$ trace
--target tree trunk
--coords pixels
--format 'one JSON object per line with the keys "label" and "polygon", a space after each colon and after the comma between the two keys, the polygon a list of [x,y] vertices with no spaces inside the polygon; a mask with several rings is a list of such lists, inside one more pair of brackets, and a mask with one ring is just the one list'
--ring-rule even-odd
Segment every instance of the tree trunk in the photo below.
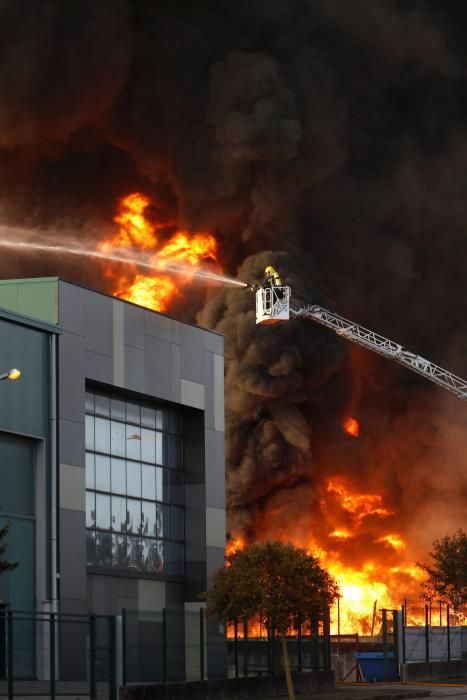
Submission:
{"label": "tree trunk", "polygon": [[295,700],[295,696],[292,678],[290,668],[286,639],[286,635],[281,633],[281,642],[285,673],[288,693],[289,700]]}

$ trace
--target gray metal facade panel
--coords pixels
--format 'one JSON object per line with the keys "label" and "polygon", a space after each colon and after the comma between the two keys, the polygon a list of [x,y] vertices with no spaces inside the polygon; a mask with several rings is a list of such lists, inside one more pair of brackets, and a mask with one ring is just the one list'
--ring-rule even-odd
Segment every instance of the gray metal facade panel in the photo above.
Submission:
{"label": "gray metal facade panel", "polygon": [[58,357],[60,370],[59,395],[60,414],[62,418],[81,422],[83,419],[83,411],[85,387],[84,376],[85,378],[84,355],[84,337],[68,332],[64,332],[59,340],[59,346]]}
{"label": "gray metal facade panel", "polygon": [[206,475],[206,504],[208,507],[221,508],[225,508],[225,454],[224,433],[214,430],[206,429],[205,433],[206,447],[206,459],[205,463]]}
{"label": "gray metal facade panel", "polygon": [[172,399],[174,402],[181,403],[181,349],[179,345],[172,343],[171,346],[172,370]]}
{"label": "gray metal facade panel", "polygon": [[144,367],[146,392],[151,395],[168,400],[176,400],[174,397],[174,384],[178,378],[174,374],[174,368],[172,347],[172,343],[150,336],[146,336],[145,341],[145,363]]}
{"label": "gray metal facade panel", "polygon": [[169,608],[172,606],[182,604],[185,599],[185,595],[184,586],[182,583],[172,582],[168,582],[166,585],[166,603]]}
{"label": "gray metal facade panel", "polygon": [[205,485],[205,447],[204,440],[199,440],[200,436],[204,436],[205,432],[204,423],[204,413],[200,411],[192,411],[186,417],[184,423],[184,468],[185,484],[200,484]]}
{"label": "gray metal facade panel", "polygon": [[134,610],[138,609],[138,579],[129,577],[102,575],[92,573],[87,576],[87,598],[89,609],[96,614],[106,615],[120,613],[123,608]]}
{"label": "gray metal facade panel", "polygon": [[185,564],[185,600],[188,602],[199,602],[199,598],[200,592],[206,590],[207,582],[207,577],[206,562],[204,559],[200,561],[187,561]]}
{"label": "gray metal facade panel", "polygon": [[217,333],[211,332],[204,332],[204,344],[205,350],[221,355],[224,355],[224,336]]}
{"label": "gray metal facade panel", "polygon": [[181,328],[185,325],[180,322],[162,315],[154,313],[148,310],[144,310],[145,334],[166,341],[170,343],[181,344]]}
{"label": "gray metal facade panel", "polygon": [[59,421],[59,462],[75,466],[84,466],[85,462],[85,432],[84,423],[60,418]]}
{"label": "gray metal facade panel", "polygon": [[205,384],[204,339],[205,331],[189,325],[183,325],[181,331],[181,378],[202,384]]}
{"label": "gray metal facade panel", "polygon": [[112,307],[113,299],[100,294],[90,292],[86,290],[82,290],[84,294],[85,332],[85,348],[90,351],[104,355],[112,356],[113,352],[113,318]]}
{"label": "gray metal facade panel", "polygon": [[208,546],[206,549],[206,569],[208,577],[224,565],[225,561],[225,549],[220,547],[212,547]]}
{"label": "gray metal facade panel", "polygon": [[214,392],[215,388],[214,383],[214,354],[208,351],[204,351],[204,364],[205,386],[205,423],[206,429],[215,429],[215,420],[214,413],[215,407]]}
{"label": "gray metal facade panel", "polygon": [[132,391],[145,393],[145,358],[146,356],[144,351],[131,346],[126,345],[124,351],[124,377],[125,387]]}
{"label": "gray metal facade panel", "polygon": [[113,359],[111,355],[105,355],[88,350],[85,350],[84,356],[85,368],[85,377],[90,380],[111,384],[113,383],[113,376],[114,372]]}
{"label": "gray metal facade panel", "polygon": [[60,614],[89,615],[90,611],[88,604],[86,600],[71,599],[61,596],[60,599]]}
{"label": "gray metal facade panel", "polygon": [[60,509],[60,593],[64,598],[83,600],[86,587],[86,562],[85,539],[82,535],[85,531],[85,513],[73,510]]}
{"label": "gray metal facade panel", "polygon": [[83,289],[75,285],[59,280],[59,324],[62,330],[85,336],[85,310],[83,300]]}
{"label": "gray metal facade panel", "polygon": [[186,561],[205,561],[206,555],[206,518],[205,514],[206,502],[205,484],[185,484],[185,525],[186,535],[185,555]]}
{"label": "gray metal facade panel", "polygon": [[124,304],[124,343],[138,349],[143,350],[145,341],[144,337],[145,333],[145,322],[144,324],[145,309],[129,304]]}

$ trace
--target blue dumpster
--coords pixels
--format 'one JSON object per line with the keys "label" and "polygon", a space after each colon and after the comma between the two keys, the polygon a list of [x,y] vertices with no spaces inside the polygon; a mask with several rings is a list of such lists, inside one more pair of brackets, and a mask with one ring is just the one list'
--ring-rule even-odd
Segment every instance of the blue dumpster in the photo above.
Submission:
{"label": "blue dumpster", "polygon": [[384,656],[383,652],[372,651],[374,652],[356,652],[355,657],[360,666],[364,682],[372,682],[393,681],[397,679],[393,652],[388,652],[387,657],[386,677],[384,677]]}

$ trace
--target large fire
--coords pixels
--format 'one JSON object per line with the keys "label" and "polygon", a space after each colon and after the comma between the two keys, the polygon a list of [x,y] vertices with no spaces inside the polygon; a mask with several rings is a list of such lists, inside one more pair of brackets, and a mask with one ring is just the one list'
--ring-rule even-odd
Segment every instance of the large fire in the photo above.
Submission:
{"label": "large fire", "polygon": [[[422,574],[415,564],[402,535],[394,530],[394,511],[384,504],[384,494],[358,490],[350,481],[341,477],[328,478],[321,486],[320,511],[316,514],[315,523],[323,519],[324,527],[303,526],[299,519],[294,519],[285,530],[281,512],[269,513],[264,522],[269,524],[256,534],[259,539],[273,539],[292,542],[305,548],[319,558],[320,562],[337,580],[340,590],[340,599],[332,611],[331,632],[345,634],[359,633],[366,635],[377,634],[380,630],[381,608],[398,609],[406,597],[418,598]],[[248,544],[243,538],[238,537],[227,544],[227,554],[240,550]],[[352,563],[352,551],[355,551],[355,563]]]}
{"label": "large fire", "polygon": [[[183,289],[192,279],[194,273],[202,263],[216,264],[217,258],[217,242],[211,234],[205,232],[193,234],[178,230],[153,220],[150,215],[151,199],[139,193],[133,193],[120,200],[119,211],[113,220],[119,228],[98,247],[102,252],[123,253],[128,257],[145,253],[155,269],[149,274],[138,273],[138,267],[126,264],[124,268],[113,262],[106,267],[106,274],[114,284],[114,295],[145,307],[159,311],[167,311],[172,301],[181,295]],[[183,271],[175,276],[171,273],[165,271],[170,264],[183,265]]]}

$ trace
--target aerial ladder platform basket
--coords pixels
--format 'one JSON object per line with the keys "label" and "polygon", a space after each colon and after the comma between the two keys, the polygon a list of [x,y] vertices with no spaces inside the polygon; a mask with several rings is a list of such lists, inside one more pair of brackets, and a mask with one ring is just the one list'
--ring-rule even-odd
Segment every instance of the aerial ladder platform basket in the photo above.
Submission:
{"label": "aerial ladder platform basket", "polygon": [[272,284],[267,284],[259,288],[256,292],[256,324],[268,325],[275,324],[289,320],[290,316],[290,287],[284,285],[276,286]]}

